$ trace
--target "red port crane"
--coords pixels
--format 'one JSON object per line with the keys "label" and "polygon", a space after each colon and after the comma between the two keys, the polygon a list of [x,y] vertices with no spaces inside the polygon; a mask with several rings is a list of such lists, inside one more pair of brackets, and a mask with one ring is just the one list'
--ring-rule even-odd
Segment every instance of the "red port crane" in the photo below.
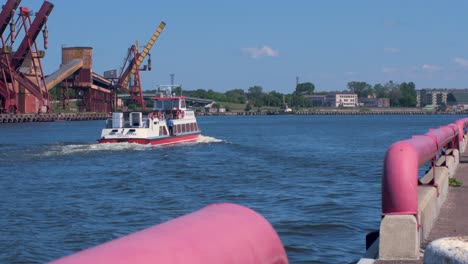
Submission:
{"label": "red port crane", "polygon": [[[134,100],[138,102],[141,106],[143,111],[145,111],[145,106],[140,79],[140,70],[151,70],[151,57],[148,58],[148,63],[145,67],[141,68],[140,67],[146,57],[161,33],[165,27],[166,23],[162,21],[159,26],[153,34],[152,36],[141,52],[138,51],[138,45],[135,44],[130,47],[124,64],[122,68],[122,71],[113,90],[121,89],[125,91],[131,95]],[[116,97],[113,99],[116,100]]]}
{"label": "red port crane", "polygon": [[[13,18],[15,11],[18,6],[20,1],[16,0],[9,0],[2,10],[2,15],[4,12],[11,14],[4,17],[0,15],[0,24],[2,23],[0,30],[5,30],[8,23],[11,19],[10,28],[10,34],[8,37],[12,44],[14,42],[16,33],[16,26],[19,26],[19,30],[24,29],[25,35],[17,50],[14,54],[9,54],[11,51],[11,46],[8,46],[2,35],[3,53],[0,59],[0,66],[3,78],[0,90],[5,91],[5,87],[9,87],[9,83],[13,86],[16,82],[27,90],[37,98],[39,103],[38,108],[40,112],[44,104],[49,111],[49,94],[45,82],[45,77],[40,60],[43,55],[39,50],[36,41],[37,37],[42,29],[44,37],[44,48],[47,48],[48,31],[46,25],[47,19],[53,9],[54,5],[48,1],[44,1],[40,9],[35,15],[34,21],[31,17],[34,15],[27,7],[20,7],[20,15],[21,21],[15,24]],[[29,77],[20,69],[24,62],[30,55],[32,67],[33,80]],[[13,108],[17,109],[16,102],[14,107],[12,107],[12,102],[10,99],[9,112]]]}
{"label": "red port crane", "polygon": [[3,34],[8,26],[10,26],[10,33],[8,36],[12,43],[15,39],[15,29],[16,25],[14,19],[14,17],[16,10],[20,4],[21,0],[8,0],[6,4],[4,5],[0,14],[0,35],[2,44],[2,48],[0,58],[1,61],[5,61],[8,67],[0,66],[0,95],[1,103],[5,111],[10,112],[17,112],[17,101],[16,92],[13,82],[10,86],[7,80],[7,75],[11,77],[11,72],[5,72],[11,70],[9,63],[8,55],[11,50],[11,46],[12,45],[8,46],[4,37],[3,38]]}

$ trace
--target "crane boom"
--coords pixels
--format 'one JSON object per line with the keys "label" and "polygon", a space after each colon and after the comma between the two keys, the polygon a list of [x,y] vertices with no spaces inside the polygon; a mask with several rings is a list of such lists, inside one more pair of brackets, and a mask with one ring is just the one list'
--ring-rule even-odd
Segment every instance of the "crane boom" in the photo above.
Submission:
{"label": "crane boom", "polygon": [[165,22],[161,22],[159,26],[143,49],[144,50],[140,53],[139,53],[138,57],[134,63],[131,63],[129,66],[121,76],[120,80],[119,81],[120,85],[119,86],[127,87],[129,79],[128,77],[133,75],[136,73],[137,69],[139,66],[143,61],[148,54],[151,49],[161,33],[164,29],[166,25],[166,23]]}
{"label": "crane boom", "polygon": [[10,22],[14,15],[16,10],[20,4],[21,0],[8,0],[6,4],[4,5],[2,10],[0,13],[0,35],[4,35],[3,34]]}
{"label": "crane boom", "polygon": [[[16,70],[20,67],[24,61],[26,57],[31,51],[31,43],[35,42],[36,39],[40,32],[42,28],[45,24],[54,6],[53,4],[47,1],[44,1],[40,9],[36,14],[36,16],[27,33],[26,36],[21,43],[12,59],[13,68]],[[21,12],[25,14],[25,15],[31,13],[30,9],[25,8],[21,8]]]}

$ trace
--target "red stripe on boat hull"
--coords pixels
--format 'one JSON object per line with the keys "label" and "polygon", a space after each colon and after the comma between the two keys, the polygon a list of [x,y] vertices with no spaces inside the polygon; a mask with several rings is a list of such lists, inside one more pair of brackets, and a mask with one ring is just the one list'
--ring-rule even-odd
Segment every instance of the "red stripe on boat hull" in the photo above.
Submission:
{"label": "red stripe on boat hull", "polygon": [[174,136],[163,138],[152,139],[136,138],[130,138],[108,139],[99,139],[98,142],[99,144],[108,143],[124,143],[124,142],[141,144],[148,145],[146,144],[157,145],[165,145],[181,143],[189,142],[193,142],[197,140],[199,136],[199,132],[195,134],[183,135],[178,136]]}

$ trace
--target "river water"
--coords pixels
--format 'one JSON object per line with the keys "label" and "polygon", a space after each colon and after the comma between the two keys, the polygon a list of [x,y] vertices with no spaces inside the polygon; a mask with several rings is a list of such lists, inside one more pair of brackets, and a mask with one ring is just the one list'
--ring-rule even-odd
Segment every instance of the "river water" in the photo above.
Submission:
{"label": "river water", "polygon": [[40,263],[49,261],[200,209],[206,205],[218,202],[233,202],[249,207],[264,216],[273,226],[280,236],[291,263],[353,263],[365,252],[365,234],[379,227],[382,162],[387,149],[392,143],[455,121],[463,116],[413,116],[266,116],[198,117],[199,123],[203,135],[197,143],[163,147],[126,144],[95,144],[105,121],[1,124],[0,129],[0,263]]}

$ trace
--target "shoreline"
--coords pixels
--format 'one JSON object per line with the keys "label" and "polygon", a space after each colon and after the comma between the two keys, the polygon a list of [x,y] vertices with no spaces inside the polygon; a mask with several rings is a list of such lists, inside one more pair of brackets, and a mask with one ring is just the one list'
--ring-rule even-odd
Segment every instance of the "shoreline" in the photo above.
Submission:
{"label": "shoreline", "polygon": [[460,112],[442,112],[414,110],[404,109],[372,110],[368,111],[352,110],[343,110],[339,109],[328,110],[320,109],[309,111],[306,110],[302,111],[295,111],[287,113],[276,111],[265,111],[247,112],[243,111],[235,112],[211,113],[196,113],[197,116],[240,116],[263,115],[468,115],[468,111]]}
{"label": "shoreline", "polygon": [[[468,112],[431,112],[416,110],[407,110],[409,109],[401,110],[389,109],[381,111],[375,110],[367,111],[334,109],[330,110],[318,109],[320,110],[306,111],[296,111],[287,113],[276,111],[264,111],[248,112],[242,111],[234,112],[212,113],[198,112],[195,116],[247,116],[286,115],[294,116],[299,115],[376,115],[468,115]],[[63,113],[61,114],[0,114],[0,123],[44,122],[73,121],[100,120],[104,120],[108,118],[108,113]]]}

